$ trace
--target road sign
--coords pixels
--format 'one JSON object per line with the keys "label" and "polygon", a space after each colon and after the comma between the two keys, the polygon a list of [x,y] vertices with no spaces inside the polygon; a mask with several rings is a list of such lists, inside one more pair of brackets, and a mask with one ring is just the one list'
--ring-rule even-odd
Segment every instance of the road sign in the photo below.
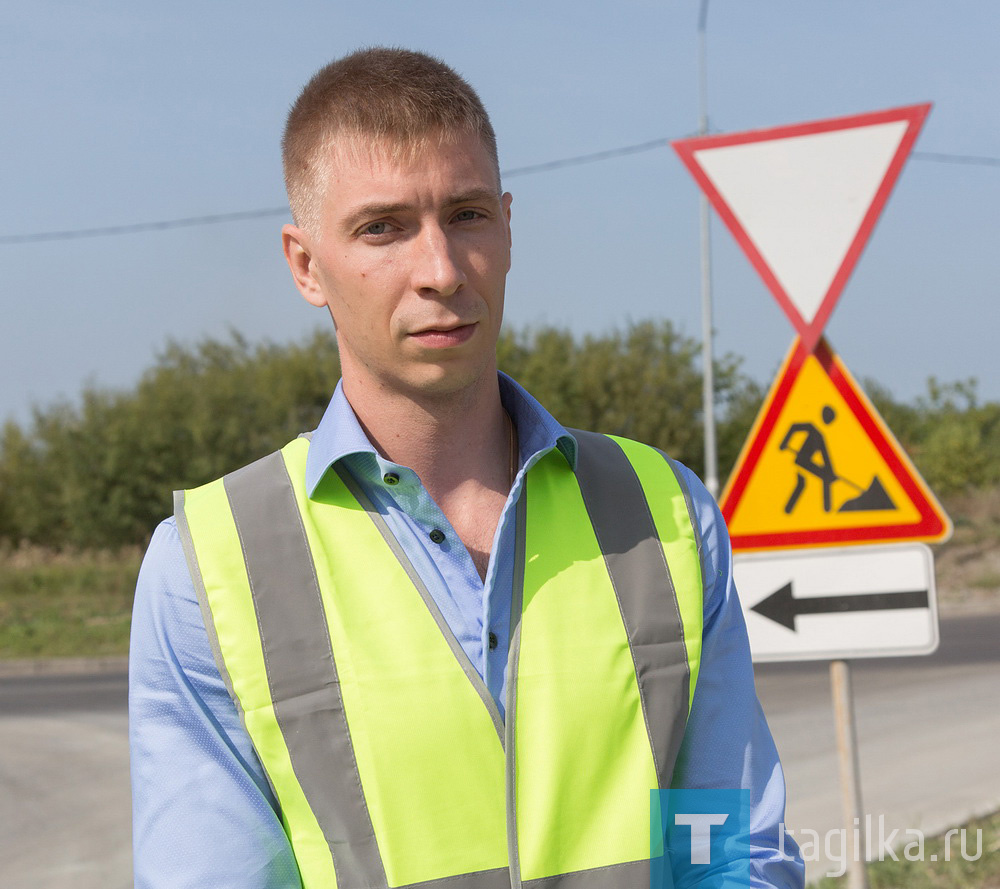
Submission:
{"label": "road sign", "polygon": [[914,540],[939,541],[951,535],[951,522],[880,416],[823,338],[810,354],[800,340],[795,341],[760,411],[719,502],[736,551],[743,551]]}
{"label": "road sign", "polygon": [[939,642],[932,554],[924,544],[898,544],[764,554],[739,555],[734,558],[734,576],[746,619],[754,661],[833,659],[927,654],[935,650]]}
{"label": "road sign", "polygon": [[793,324],[809,352],[814,348],[889,196],[931,106],[923,104],[763,130],[691,138],[671,143]]}

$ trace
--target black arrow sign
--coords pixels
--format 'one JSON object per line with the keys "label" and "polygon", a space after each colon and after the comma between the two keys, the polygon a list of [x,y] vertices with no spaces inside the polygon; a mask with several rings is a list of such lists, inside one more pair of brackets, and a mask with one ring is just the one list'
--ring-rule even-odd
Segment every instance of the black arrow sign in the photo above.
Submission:
{"label": "black arrow sign", "polygon": [[928,590],[863,594],[835,595],[801,598],[793,598],[792,586],[790,582],[753,606],[751,610],[794,631],[796,617],[804,614],[849,613],[864,611],[925,607],[929,607]]}

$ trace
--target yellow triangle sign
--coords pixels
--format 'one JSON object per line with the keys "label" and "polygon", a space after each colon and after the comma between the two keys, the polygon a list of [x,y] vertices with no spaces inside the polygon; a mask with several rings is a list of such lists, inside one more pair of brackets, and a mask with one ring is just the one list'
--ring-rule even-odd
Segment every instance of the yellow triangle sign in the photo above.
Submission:
{"label": "yellow triangle sign", "polygon": [[823,338],[811,354],[797,338],[765,400],[719,502],[736,551],[742,551],[913,540],[940,541],[951,535],[950,520],[869,400]]}

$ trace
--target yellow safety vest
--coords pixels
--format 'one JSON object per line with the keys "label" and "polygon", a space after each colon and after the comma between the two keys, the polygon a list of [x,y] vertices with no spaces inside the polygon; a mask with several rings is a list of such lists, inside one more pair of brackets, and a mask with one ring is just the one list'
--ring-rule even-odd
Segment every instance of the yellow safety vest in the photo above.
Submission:
{"label": "yellow safety vest", "polygon": [[177,495],[177,519],[220,669],[275,793],[305,889],[399,887],[450,889],[649,887],[651,790],[669,787],[697,678],[701,647],[703,599],[698,532],[688,494],[672,462],[653,448],[610,436],[575,431],[579,446],[576,469],[555,449],[529,468],[517,508],[513,604],[505,719],[386,524],[348,472],[330,472],[310,498],[305,489],[306,438],[215,482]]}

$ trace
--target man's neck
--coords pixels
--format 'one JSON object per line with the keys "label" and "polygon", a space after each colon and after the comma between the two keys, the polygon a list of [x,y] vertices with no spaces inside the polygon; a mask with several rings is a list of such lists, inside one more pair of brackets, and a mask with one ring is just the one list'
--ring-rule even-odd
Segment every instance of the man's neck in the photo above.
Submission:
{"label": "man's neck", "polygon": [[431,395],[402,393],[345,378],[344,392],[366,434],[378,452],[387,459],[413,469],[441,508],[458,492],[474,493],[483,488],[506,494],[510,486],[511,438],[501,404],[497,374],[492,370],[473,385],[447,395]]}

